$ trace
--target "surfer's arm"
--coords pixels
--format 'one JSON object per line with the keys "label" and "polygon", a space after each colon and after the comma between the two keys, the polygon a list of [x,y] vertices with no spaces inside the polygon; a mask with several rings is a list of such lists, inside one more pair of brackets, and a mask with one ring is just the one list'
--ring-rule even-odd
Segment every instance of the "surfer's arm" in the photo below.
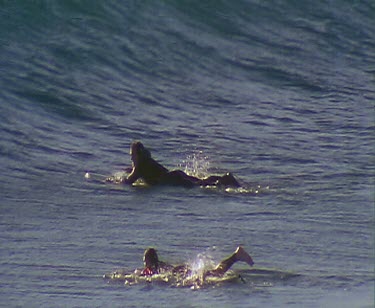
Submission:
{"label": "surfer's arm", "polygon": [[133,171],[133,167],[128,167],[124,169],[125,172],[130,173]]}
{"label": "surfer's arm", "polygon": [[128,184],[132,184],[140,177],[137,168],[134,167],[131,173],[128,177],[123,180],[123,183]]}

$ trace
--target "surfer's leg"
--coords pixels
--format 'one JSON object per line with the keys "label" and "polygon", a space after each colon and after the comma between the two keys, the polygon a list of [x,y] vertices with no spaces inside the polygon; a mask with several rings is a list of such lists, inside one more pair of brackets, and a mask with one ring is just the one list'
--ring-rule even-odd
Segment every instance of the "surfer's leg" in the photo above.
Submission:
{"label": "surfer's leg", "polygon": [[192,187],[198,184],[200,180],[197,178],[187,175],[187,174],[180,170],[175,170],[169,172],[162,177],[160,181],[161,183],[162,184],[175,185],[179,186]]}
{"label": "surfer's leg", "polygon": [[218,183],[222,177],[220,176],[210,176],[201,180],[200,185],[207,186],[213,186],[218,185]]}
{"label": "surfer's leg", "polygon": [[251,257],[243,248],[243,247],[239,246],[234,253],[225,259],[220,262],[216,267],[215,269],[208,272],[209,275],[219,276],[222,275],[229,270],[232,265],[238,261],[241,261],[246,263],[251,266],[254,264],[254,263]]}
{"label": "surfer's leg", "polygon": [[222,176],[211,176],[206,178],[201,181],[201,185],[214,185],[220,186],[218,185],[233,187],[240,187],[240,185],[238,182],[231,173],[227,173]]}

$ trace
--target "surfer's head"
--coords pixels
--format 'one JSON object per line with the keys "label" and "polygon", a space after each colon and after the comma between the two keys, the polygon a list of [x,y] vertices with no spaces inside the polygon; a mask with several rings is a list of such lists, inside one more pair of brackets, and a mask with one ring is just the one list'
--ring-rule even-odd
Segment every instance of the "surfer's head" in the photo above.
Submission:
{"label": "surfer's head", "polygon": [[136,165],[139,160],[151,158],[151,154],[150,153],[144,146],[140,141],[134,141],[131,146],[130,151],[131,159]]}
{"label": "surfer's head", "polygon": [[145,267],[148,268],[155,268],[155,270],[158,266],[159,260],[158,261],[158,256],[156,250],[153,248],[149,248],[145,250],[143,259]]}

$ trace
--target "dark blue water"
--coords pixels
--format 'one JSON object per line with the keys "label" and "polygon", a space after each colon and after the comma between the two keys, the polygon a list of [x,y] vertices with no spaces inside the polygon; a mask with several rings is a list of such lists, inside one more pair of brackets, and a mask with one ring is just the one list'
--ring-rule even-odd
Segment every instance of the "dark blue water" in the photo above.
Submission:
{"label": "dark blue water", "polygon": [[[2,306],[65,306],[212,307],[306,306],[374,307],[374,198],[375,6],[372,1],[295,1],[267,3],[255,1],[0,1],[0,198],[0,302]],[[244,276],[247,283],[237,282],[193,290],[157,284],[124,285],[107,283],[101,276],[118,268],[133,269],[142,265],[142,253],[149,246],[156,247],[162,259],[172,262],[188,262],[204,252],[217,261],[231,253],[240,244],[253,256],[256,267],[299,275]],[[98,178],[84,179],[85,171],[107,175],[114,174],[130,164],[129,145],[135,139],[142,140],[157,160],[168,167],[213,174],[232,171],[245,188],[235,191],[171,188],[137,188],[102,183]]]}

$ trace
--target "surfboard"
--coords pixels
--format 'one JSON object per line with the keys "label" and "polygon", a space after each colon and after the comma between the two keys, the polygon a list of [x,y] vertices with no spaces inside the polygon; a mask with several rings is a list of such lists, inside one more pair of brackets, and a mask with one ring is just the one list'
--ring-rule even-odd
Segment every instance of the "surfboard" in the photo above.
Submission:
{"label": "surfboard", "polygon": [[123,283],[126,285],[133,285],[145,283],[154,283],[165,284],[176,287],[182,287],[199,288],[212,285],[221,285],[225,283],[235,283],[237,282],[257,284],[261,281],[261,286],[271,286],[274,282],[296,277],[301,275],[292,272],[277,270],[278,269],[262,268],[253,268],[249,269],[228,271],[224,276],[209,276],[203,277],[199,275],[193,275],[189,276],[178,274],[167,273],[157,274],[150,276],[143,276],[136,272],[134,273],[130,273],[123,270],[118,270],[108,274],[103,275],[104,279],[110,282],[118,282]]}
{"label": "surfboard", "polygon": [[[128,176],[128,172],[124,171],[115,172],[114,174],[110,175],[105,175],[98,173],[92,172],[88,172],[88,171],[84,174],[84,178],[88,181],[100,183],[122,184],[123,184],[123,180]],[[139,179],[131,185],[134,187],[148,187],[148,186],[145,182],[140,179]]]}
{"label": "surfboard", "polygon": [[218,284],[226,282],[230,282],[238,280],[240,281],[241,279],[240,275],[236,273],[231,271],[222,276],[209,276],[203,277],[200,275],[192,275],[184,276],[186,275],[168,273],[156,274],[149,276],[145,276],[134,273],[127,273],[121,270],[120,270],[107,274],[103,275],[103,278],[108,281],[125,283],[123,284],[127,285],[131,285],[143,283],[164,283],[172,286],[181,287],[199,287],[207,285]]}

